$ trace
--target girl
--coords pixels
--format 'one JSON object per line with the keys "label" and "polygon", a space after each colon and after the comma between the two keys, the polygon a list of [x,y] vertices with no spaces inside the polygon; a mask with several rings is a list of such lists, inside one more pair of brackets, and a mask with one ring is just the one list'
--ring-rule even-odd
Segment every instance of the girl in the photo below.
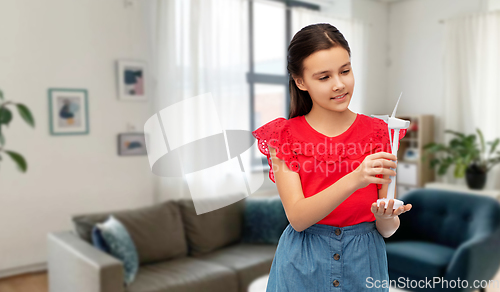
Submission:
{"label": "girl", "polygon": [[[377,207],[376,200],[387,196],[389,177],[397,173],[389,168],[395,168],[397,157],[391,154],[387,124],[383,120],[352,112],[348,108],[354,89],[354,78],[350,61],[350,47],[339,30],[327,23],[308,25],[295,34],[288,48],[288,66],[291,103],[289,119],[277,118],[252,132],[258,143],[260,151],[267,156],[270,168],[269,177],[276,184],[289,224],[281,235],[271,268],[266,292],[283,291],[389,291],[388,285],[389,281],[385,243],[382,237],[390,237],[399,227],[399,215],[410,210],[411,204],[393,210],[393,199],[385,206]],[[406,134],[406,130],[401,130],[400,139]]]}

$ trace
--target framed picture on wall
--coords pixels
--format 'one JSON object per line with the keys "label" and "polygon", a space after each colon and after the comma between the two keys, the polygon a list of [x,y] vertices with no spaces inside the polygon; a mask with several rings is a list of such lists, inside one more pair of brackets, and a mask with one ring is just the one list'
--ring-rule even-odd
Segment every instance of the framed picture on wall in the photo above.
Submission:
{"label": "framed picture on wall", "polygon": [[147,155],[147,150],[145,140],[148,136],[143,133],[122,133],[118,135],[118,154],[121,156],[144,155]]}
{"label": "framed picture on wall", "polygon": [[147,66],[146,62],[141,61],[127,60],[118,60],[117,63],[118,89],[118,97],[120,100],[131,101],[147,101],[147,93],[146,82],[148,77],[147,72]]}
{"label": "framed picture on wall", "polygon": [[87,90],[83,89],[55,88],[48,88],[49,109],[50,113],[49,115],[50,121],[49,120],[50,133],[53,135],[80,135],[89,133],[88,106],[88,95]]}

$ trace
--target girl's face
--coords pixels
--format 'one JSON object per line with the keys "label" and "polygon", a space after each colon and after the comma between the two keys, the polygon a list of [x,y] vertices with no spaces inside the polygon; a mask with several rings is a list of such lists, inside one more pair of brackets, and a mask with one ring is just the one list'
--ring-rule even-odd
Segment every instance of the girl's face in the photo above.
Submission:
{"label": "girl's face", "polygon": [[[303,78],[296,78],[295,82],[298,88],[309,93],[314,105],[333,111],[343,111],[347,109],[353,92],[355,83],[348,52],[340,46],[336,46],[327,50],[321,50],[314,53],[307,57],[303,62],[304,67]],[[334,99],[332,98],[346,94],[342,99]]]}

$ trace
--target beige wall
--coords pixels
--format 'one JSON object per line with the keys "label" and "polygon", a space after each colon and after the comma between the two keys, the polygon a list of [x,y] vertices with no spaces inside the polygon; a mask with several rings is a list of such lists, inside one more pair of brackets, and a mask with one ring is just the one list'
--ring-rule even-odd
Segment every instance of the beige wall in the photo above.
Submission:
{"label": "beige wall", "polygon": [[[31,268],[40,268],[46,260],[46,236],[47,232],[72,228],[69,217],[73,214],[92,211],[119,209],[151,204],[154,197],[154,176],[150,171],[147,156],[121,157],[117,155],[117,133],[127,132],[127,123],[133,124],[140,132],[144,122],[150,115],[151,102],[122,102],[117,99],[115,61],[120,58],[150,60],[150,37],[148,33],[147,1],[133,1],[134,7],[125,8],[123,0],[81,0],[77,1],[57,0],[34,1],[30,0],[0,0],[0,88],[4,91],[5,97],[27,105],[35,117],[36,129],[28,127],[15,112],[12,124],[7,128],[3,127],[7,147],[24,155],[28,163],[28,171],[25,175],[18,171],[11,159],[3,154],[0,164],[0,277]],[[51,87],[88,89],[89,117],[90,131],[89,135],[55,136],[50,135],[47,90]]]}

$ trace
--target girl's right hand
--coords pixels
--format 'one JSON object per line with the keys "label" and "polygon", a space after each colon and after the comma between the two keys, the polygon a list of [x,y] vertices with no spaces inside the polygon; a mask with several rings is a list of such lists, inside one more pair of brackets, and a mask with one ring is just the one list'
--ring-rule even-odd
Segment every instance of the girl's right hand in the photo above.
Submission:
{"label": "girl's right hand", "polygon": [[366,156],[363,161],[351,174],[354,176],[354,180],[356,184],[358,189],[366,187],[371,183],[378,184],[389,184],[391,181],[390,177],[386,179],[382,178],[376,177],[376,175],[380,175],[395,176],[396,172],[389,168],[397,168],[397,163],[393,161],[397,161],[397,157],[391,153],[385,152],[378,152],[373,154]]}

